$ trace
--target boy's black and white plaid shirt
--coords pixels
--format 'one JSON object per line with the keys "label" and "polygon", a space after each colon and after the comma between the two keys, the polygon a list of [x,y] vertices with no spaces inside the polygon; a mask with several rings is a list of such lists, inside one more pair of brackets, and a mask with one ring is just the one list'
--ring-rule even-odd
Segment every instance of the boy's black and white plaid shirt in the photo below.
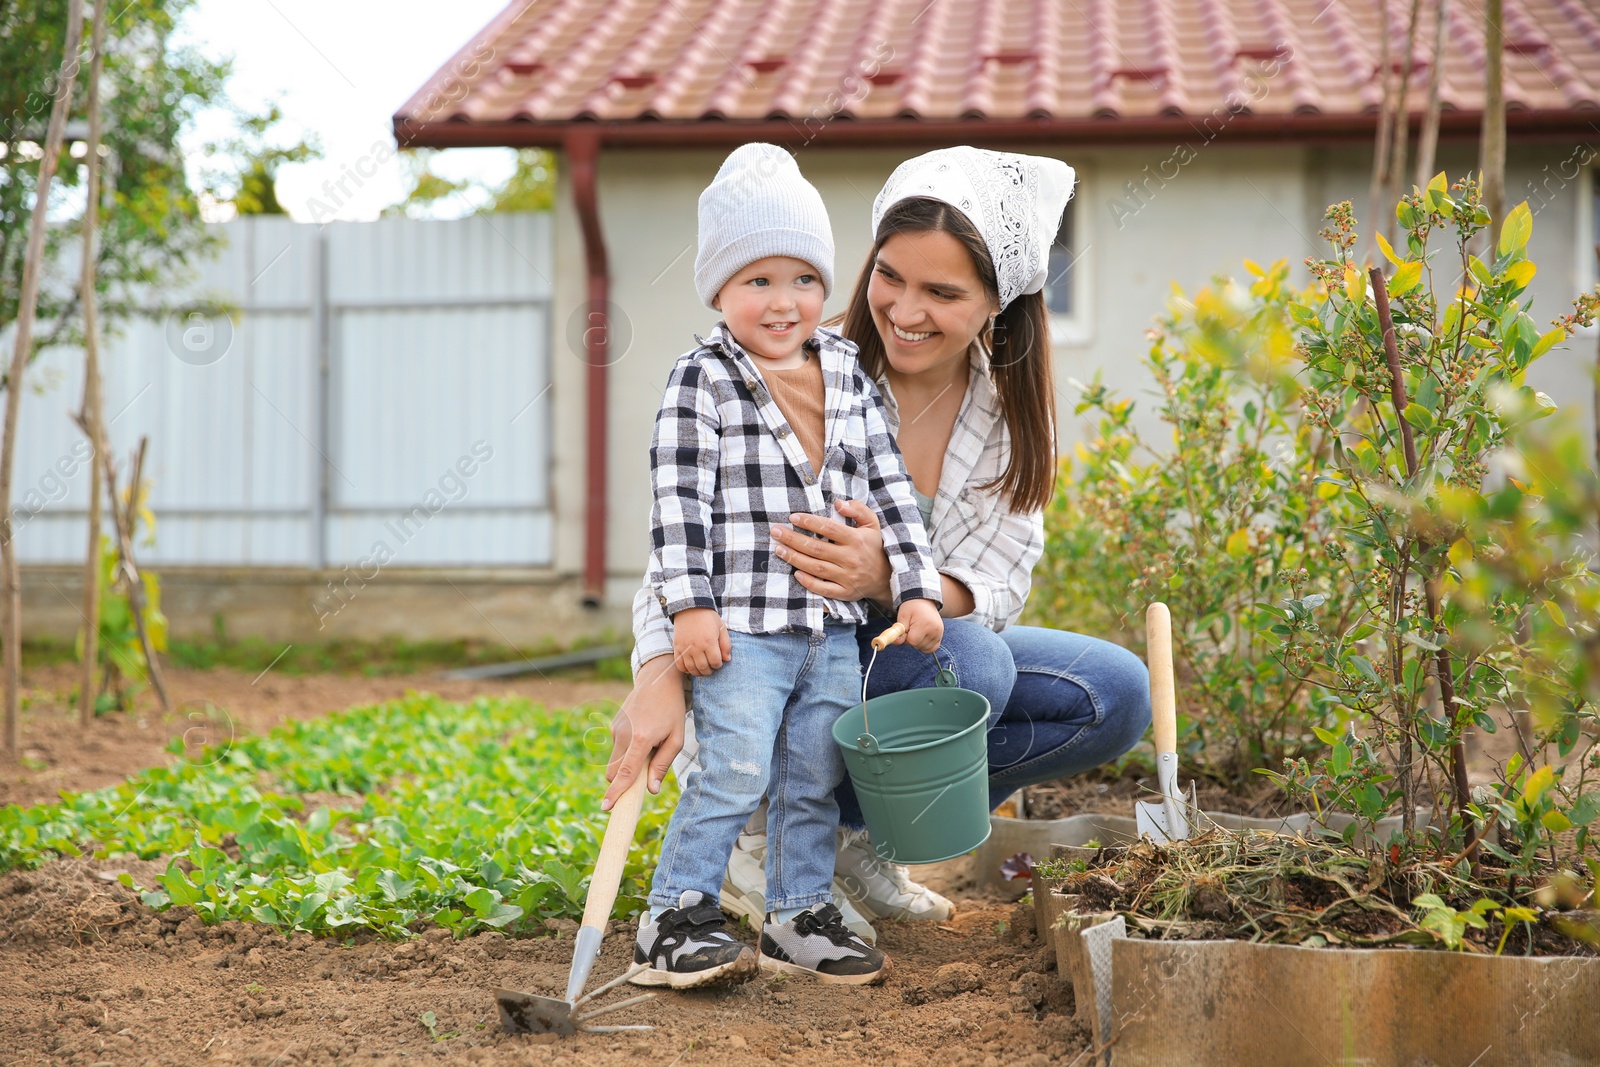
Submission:
{"label": "boy's black and white plaid shirt", "polygon": [[877,389],[859,365],[854,344],[822,328],[806,343],[821,361],[825,400],[823,470],[815,472],[749,356],[721,323],[698,347],[680,358],[671,372],[656,420],[651,450],[653,501],[651,516],[652,551],[646,580],[667,617],[690,607],[714,608],[731,631],[755,634],[800,631],[821,633],[826,619],[861,623],[867,619],[864,604],[828,599],[806,590],[795,578],[792,567],[773,555],[772,527],[788,524],[797,511],[836,519],[835,500],[860,499],[872,505],[881,523],[896,605],[918,597],[942,603],[941,583],[901,457],[888,428]]}

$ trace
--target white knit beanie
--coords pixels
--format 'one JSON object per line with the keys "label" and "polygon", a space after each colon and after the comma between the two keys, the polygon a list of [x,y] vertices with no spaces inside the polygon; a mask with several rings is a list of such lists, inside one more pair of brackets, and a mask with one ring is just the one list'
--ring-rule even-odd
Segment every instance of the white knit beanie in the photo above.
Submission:
{"label": "white knit beanie", "polygon": [[791,154],[775,145],[752,142],[732,151],[698,201],[698,252],[695,264],[695,282],[699,297],[710,308],[727,281],[750,263],[769,256],[789,256],[814,266],[822,278],[825,298],[833,287],[834,247],[829,217],[819,192],[803,178]]}

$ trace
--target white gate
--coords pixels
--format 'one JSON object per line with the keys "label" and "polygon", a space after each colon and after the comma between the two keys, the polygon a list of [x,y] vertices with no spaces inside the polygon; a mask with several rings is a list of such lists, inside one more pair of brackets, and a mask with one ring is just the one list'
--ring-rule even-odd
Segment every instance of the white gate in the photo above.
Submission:
{"label": "white gate", "polygon": [[[185,295],[195,303],[174,315],[134,318],[104,344],[105,410],[113,449],[121,462],[142,434],[151,439],[146,463],[157,542],[142,554],[151,563],[297,567],[351,566],[547,566],[553,561],[550,497],[550,228],[547,214],[507,214],[445,222],[408,220],[308,225],[276,217],[253,217],[218,226],[226,245]],[[60,348],[44,353],[31,369],[21,413],[14,503],[19,557],[24,564],[81,561],[88,488],[85,443],[68,416],[81,397],[82,351]],[[210,313],[206,300],[233,309],[232,316]]]}

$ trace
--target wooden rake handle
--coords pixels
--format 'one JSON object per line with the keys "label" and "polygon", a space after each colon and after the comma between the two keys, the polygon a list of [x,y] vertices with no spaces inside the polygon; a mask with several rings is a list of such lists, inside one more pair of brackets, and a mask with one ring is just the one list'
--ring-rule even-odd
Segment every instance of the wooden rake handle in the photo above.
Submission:
{"label": "wooden rake handle", "polygon": [[604,932],[617,896],[625,863],[635,832],[643,804],[648,766],[642,768],[637,778],[611,809],[591,881],[581,924]]}

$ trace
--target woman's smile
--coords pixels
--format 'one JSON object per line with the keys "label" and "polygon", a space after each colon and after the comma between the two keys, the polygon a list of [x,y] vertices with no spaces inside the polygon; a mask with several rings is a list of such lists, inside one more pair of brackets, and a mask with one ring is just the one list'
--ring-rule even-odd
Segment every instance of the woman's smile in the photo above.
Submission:
{"label": "woman's smile", "polygon": [[914,332],[905,330],[891,322],[891,328],[896,339],[907,345],[913,345],[925,341],[934,335],[935,331]]}

